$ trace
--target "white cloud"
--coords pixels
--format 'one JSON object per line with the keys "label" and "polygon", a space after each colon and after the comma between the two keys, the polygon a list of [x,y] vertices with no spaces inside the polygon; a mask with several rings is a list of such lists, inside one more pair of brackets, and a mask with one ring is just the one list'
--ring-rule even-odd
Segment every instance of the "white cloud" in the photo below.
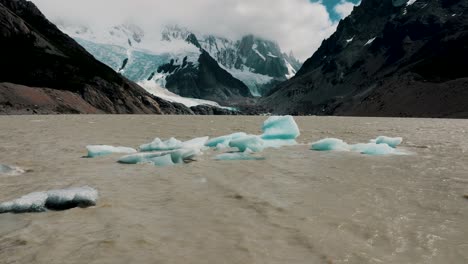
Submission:
{"label": "white cloud", "polygon": [[115,25],[130,21],[140,26],[147,32],[159,32],[162,26],[169,24],[177,24],[188,28],[197,32],[214,34],[235,39],[250,33],[269,39],[277,41],[284,51],[292,50],[299,59],[304,60],[312,55],[324,39],[330,36],[336,28],[336,23],[332,22],[325,6],[320,2],[312,3],[308,0],[200,0],[194,1],[178,0],[41,0],[32,0],[51,20],[64,19],[70,22],[80,23],[89,26],[104,26]]}
{"label": "white cloud", "polygon": [[344,18],[351,14],[352,10],[353,10],[354,6],[359,5],[359,3],[357,4],[351,3],[353,2],[348,2],[345,0],[341,0],[341,2],[334,7],[334,11],[342,18]]}

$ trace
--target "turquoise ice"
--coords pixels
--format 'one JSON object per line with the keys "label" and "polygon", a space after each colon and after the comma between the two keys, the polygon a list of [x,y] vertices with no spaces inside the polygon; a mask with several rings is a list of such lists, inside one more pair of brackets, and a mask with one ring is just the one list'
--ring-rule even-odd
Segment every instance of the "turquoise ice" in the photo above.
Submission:
{"label": "turquoise ice", "polygon": [[181,164],[192,160],[196,156],[201,154],[200,148],[190,148],[188,149],[181,149],[169,151],[156,152],[140,153],[128,155],[120,158],[117,162],[124,164],[130,164],[151,163],[157,166],[165,166],[177,164]]}
{"label": "turquoise ice", "polygon": [[262,127],[263,133],[261,137],[265,140],[275,139],[282,140],[288,140],[295,139],[300,136],[300,132],[298,127],[293,117],[291,116],[272,116],[265,121]]}
{"label": "turquoise ice", "polygon": [[402,137],[394,137],[380,136],[375,139],[376,140],[371,140],[371,143],[382,144],[386,144],[393,148],[395,148],[402,143],[403,139]]}
{"label": "turquoise ice", "polygon": [[250,153],[248,152],[237,152],[233,153],[224,153],[216,156],[215,159],[218,160],[230,161],[237,160],[262,160],[266,159],[264,157],[260,157],[254,156]]}
{"label": "turquoise ice", "polygon": [[264,147],[264,142],[260,136],[252,135],[246,135],[248,136],[241,137],[230,141],[229,146],[235,148],[239,148],[237,149],[241,152],[247,151],[245,150],[250,150],[254,152],[259,152],[263,151]]}
{"label": "turquoise ice", "polygon": [[395,149],[384,143],[380,144],[372,143],[359,143],[361,144],[356,144],[351,146],[351,150],[357,152],[368,155],[384,155],[395,154],[399,154],[399,152]]}
{"label": "turquoise ice", "polygon": [[146,152],[147,151],[164,151],[177,149],[182,148],[183,144],[182,142],[172,137],[172,138],[169,139],[165,141],[163,141],[159,138],[154,139],[154,141],[150,143],[141,145],[140,147],[140,151]]}
{"label": "turquoise ice", "polygon": [[218,148],[222,148],[222,146],[224,146],[228,147],[231,140],[246,136],[247,134],[243,132],[237,132],[239,133],[234,133],[232,134],[214,138],[211,139],[206,142],[205,146],[214,148],[214,147]]}
{"label": "turquoise ice", "polygon": [[321,151],[349,151],[350,147],[347,143],[340,139],[332,138],[326,138],[313,143],[312,142],[311,148],[312,150]]}
{"label": "turquoise ice", "polygon": [[88,153],[87,157],[92,158],[96,157],[103,156],[115,153],[134,153],[138,152],[135,149],[127,147],[117,147],[105,145],[90,145],[86,146]]}

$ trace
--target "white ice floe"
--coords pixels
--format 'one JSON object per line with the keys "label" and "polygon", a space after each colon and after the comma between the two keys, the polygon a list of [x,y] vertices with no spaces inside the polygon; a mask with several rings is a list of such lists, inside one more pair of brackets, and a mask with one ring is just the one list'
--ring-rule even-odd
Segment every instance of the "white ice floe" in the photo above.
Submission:
{"label": "white ice floe", "polygon": [[[349,151],[358,152],[362,154],[371,155],[403,155],[407,154],[406,152],[399,150],[395,148],[401,141],[395,139],[384,137],[379,137],[379,143],[377,143],[377,139],[372,141],[371,143],[360,143],[352,145],[347,143],[340,139],[332,138],[328,138],[312,143],[311,150],[320,151]],[[390,143],[396,144],[394,148],[385,142],[386,139]]]}
{"label": "white ice floe", "polygon": [[83,187],[44,191],[46,192],[37,192],[31,193],[14,200],[6,202],[0,204],[0,213],[16,213],[39,212],[43,212],[49,210],[64,210],[78,207],[83,208],[96,205],[98,197],[98,191],[88,186]]}
{"label": "white ice floe", "polygon": [[164,151],[180,149],[185,148],[203,148],[203,147],[207,141],[208,141],[209,137],[198,137],[200,138],[196,138],[183,142],[178,140],[174,138],[170,138],[169,140],[163,141],[159,138],[156,138],[153,142],[146,144],[144,144],[140,146],[140,150],[144,152],[153,151]]}
{"label": "white ice floe", "polygon": [[14,176],[19,175],[24,173],[26,172],[22,169],[18,167],[6,165],[0,164],[0,175]]}
{"label": "white ice floe", "polygon": [[105,145],[89,145],[87,146],[86,146],[88,153],[88,157],[92,158],[111,154],[116,153],[134,153],[138,152],[135,149],[127,147],[117,147]]}
{"label": "white ice floe", "polygon": [[395,148],[402,143],[403,139],[402,137],[394,137],[380,136],[373,140],[371,140],[371,143],[382,144],[386,144],[393,148]]}

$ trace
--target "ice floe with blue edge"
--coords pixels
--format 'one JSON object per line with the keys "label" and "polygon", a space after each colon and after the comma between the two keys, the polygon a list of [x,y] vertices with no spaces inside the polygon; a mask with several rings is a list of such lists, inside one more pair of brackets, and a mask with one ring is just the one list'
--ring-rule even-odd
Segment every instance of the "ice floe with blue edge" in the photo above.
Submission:
{"label": "ice floe with blue edge", "polygon": [[25,173],[25,171],[21,168],[14,166],[12,166],[0,164],[0,175],[13,176],[19,175]]}
{"label": "ice floe with blue edge", "polygon": [[228,135],[222,136],[210,139],[205,144],[205,146],[215,148],[221,149],[219,148],[229,147],[229,143],[234,139],[238,139],[238,138],[247,136],[247,134],[243,132],[237,132],[239,133],[235,133]]}
{"label": "ice floe with blue edge", "polygon": [[386,144],[393,148],[395,148],[403,142],[403,138],[401,137],[394,137],[380,136],[373,140],[371,140],[371,143],[382,144]]}
{"label": "ice floe with blue edge", "polygon": [[265,140],[293,140],[300,136],[300,132],[298,127],[293,117],[291,116],[272,116],[267,119],[263,124],[262,129],[263,133],[261,137]]}
{"label": "ice floe with blue edge", "polygon": [[108,155],[115,153],[137,153],[137,150],[127,147],[117,147],[105,145],[89,145],[85,147],[87,148],[88,153],[87,157],[91,158],[103,156]]}
{"label": "ice floe with blue edge", "polygon": [[170,166],[170,165],[186,163],[193,160],[196,156],[201,154],[200,148],[191,148],[187,149],[181,149],[169,151],[156,152],[140,153],[128,155],[120,158],[117,162],[124,164],[134,164],[149,163],[153,164],[157,166]]}
{"label": "ice floe with blue edge", "polygon": [[196,138],[183,142],[178,140],[174,138],[171,138],[163,142],[160,138],[156,138],[153,142],[146,144],[144,144],[140,146],[140,150],[143,152],[158,151],[166,151],[179,149],[186,148],[202,148],[205,144],[208,141],[209,137],[198,137],[200,138]]}
{"label": "ice floe with blue edge", "polygon": [[42,192],[36,192],[28,194],[12,201],[4,202],[0,204],[0,213],[17,213],[40,212],[44,212],[48,210],[52,210],[56,211],[65,210],[77,207],[84,208],[92,206],[95,206],[98,198],[98,191],[95,189],[88,186],[83,187],[53,190]]}
{"label": "ice floe with blue edge", "polygon": [[347,143],[340,139],[332,138],[326,138],[313,143],[312,144],[311,148],[312,150],[321,151],[349,151],[351,147]]}
{"label": "ice floe with blue edge", "polygon": [[225,153],[221,154],[216,156],[215,159],[218,160],[228,161],[241,160],[265,160],[265,158],[252,155],[249,151],[245,151],[247,152],[243,152]]}
{"label": "ice floe with blue edge", "polygon": [[241,137],[230,141],[229,146],[235,148],[239,148],[237,149],[241,152],[245,152],[247,150],[249,150],[255,152],[261,152],[265,148],[263,139],[259,136],[253,135],[246,135],[248,136]]}
{"label": "ice floe with blue edge", "polygon": [[[371,143],[367,143],[349,144],[340,139],[332,138],[326,138],[313,143],[312,142],[311,149],[317,151],[349,151],[358,152],[362,154],[371,155],[404,155],[408,154],[407,152],[397,149],[396,150],[396,145],[400,144],[402,140],[394,140],[389,143],[397,143],[394,148],[388,144],[384,142],[377,143],[376,144],[377,140],[371,140]],[[383,140],[390,139],[387,138]]]}

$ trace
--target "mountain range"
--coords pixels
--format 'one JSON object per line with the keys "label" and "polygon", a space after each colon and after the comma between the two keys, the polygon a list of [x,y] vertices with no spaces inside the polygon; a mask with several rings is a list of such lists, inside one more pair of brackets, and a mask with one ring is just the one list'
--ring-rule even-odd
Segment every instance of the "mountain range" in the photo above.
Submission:
{"label": "mountain range", "polygon": [[271,112],[279,114],[320,115],[394,116],[413,117],[468,117],[468,1],[460,0],[363,0],[359,6],[355,7],[351,15],[340,22],[335,33],[323,42],[319,49],[304,64],[295,77],[277,86],[271,94],[262,100],[262,104]]}
{"label": "mountain range", "polygon": [[237,41],[212,35],[196,34],[185,28],[177,26],[165,26],[160,35],[147,34],[140,27],[130,24],[119,25],[103,29],[90,28],[82,25],[74,25],[59,19],[57,23],[61,30],[70,35],[98,59],[130,79],[153,91],[155,86],[168,90],[180,96],[210,100],[226,105],[233,105],[248,102],[249,98],[262,96],[277,84],[292,77],[302,64],[291,54],[284,54],[276,43],[252,35],[248,35]]}

